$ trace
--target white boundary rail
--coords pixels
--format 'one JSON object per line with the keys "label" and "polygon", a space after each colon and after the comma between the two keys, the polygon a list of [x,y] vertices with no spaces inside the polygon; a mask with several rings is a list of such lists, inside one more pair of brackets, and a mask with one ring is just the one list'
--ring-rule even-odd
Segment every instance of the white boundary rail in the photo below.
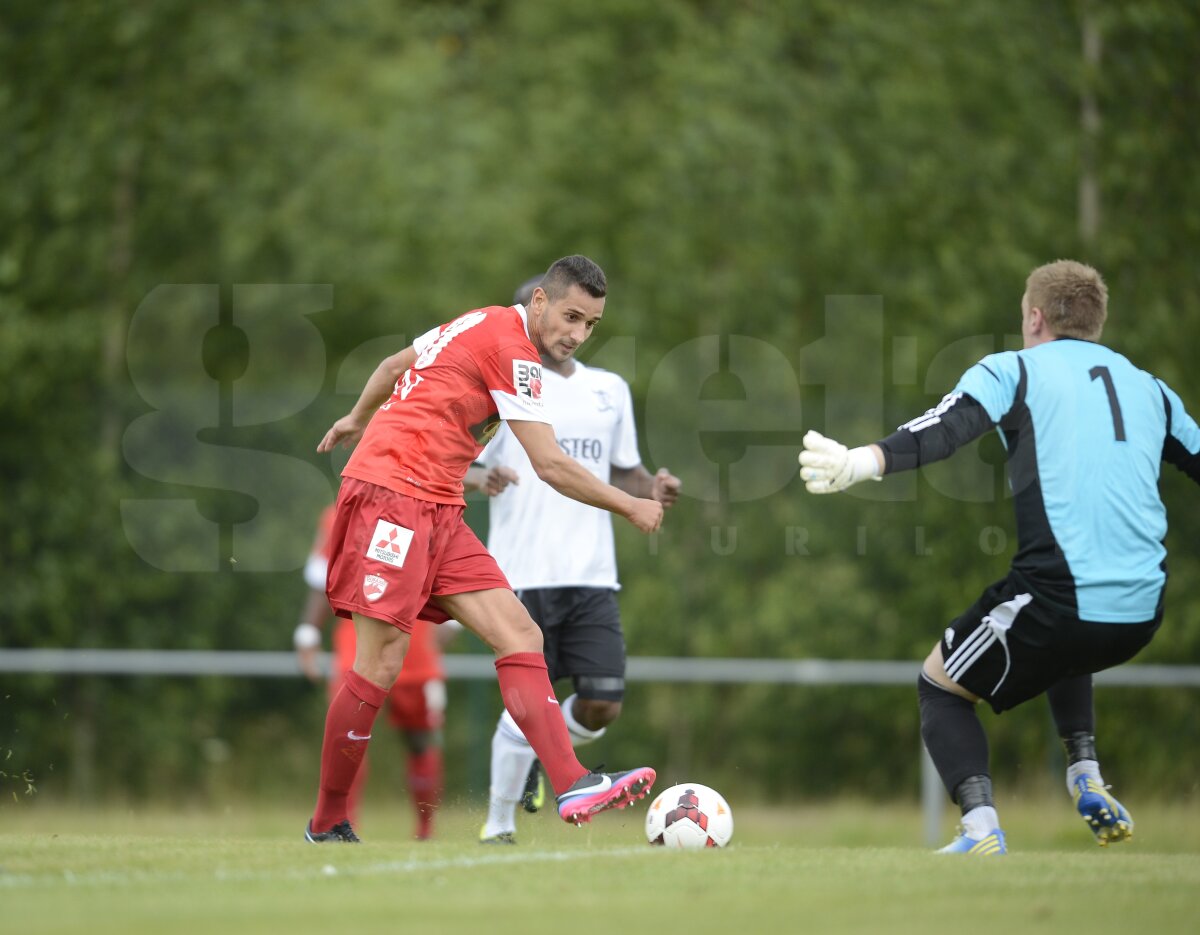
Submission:
{"label": "white boundary rail", "polygon": [[[300,674],[292,651],[113,650],[109,649],[0,649],[0,673],[294,677]],[[798,685],[915,685],[919,663],[915,661],[662,657],[630,657],[627,676],[632,681],[793,684]],[[1096,674],[1097,684],[1133,687],[1200,687],[1200,666],[1130,664]],[[496,677],[491,655],[484,654],[447,653],[443,658],[448,678],[487,679]],[[321,665],[328,669],[329,654],[321,654]]]}
{"label": "white boundary rail", "polygon": [[[184,676],[293,677],[299,676],[295,654],[289,651],[213,651],[70,649],[0,649],[0,673]],[[893,661],[798,659],[723,659],[667,657],[630,657],[626,674],[630,681],[805,685],[915,685],[919,664],[915,661]],[[1200,666],[1150,665],[1125,665],[1096,674],[1096,684],[1129,687],[1200,687]],[[945,799],[940,780],[927,753],[922,749],[921,791],[924,837],[928,845],[939,843]],[[448,678],[489,679],[496,677],[491,655],[448,653],[443,658]],[[329,654],[323,654],[321,665],[328,671]]]}

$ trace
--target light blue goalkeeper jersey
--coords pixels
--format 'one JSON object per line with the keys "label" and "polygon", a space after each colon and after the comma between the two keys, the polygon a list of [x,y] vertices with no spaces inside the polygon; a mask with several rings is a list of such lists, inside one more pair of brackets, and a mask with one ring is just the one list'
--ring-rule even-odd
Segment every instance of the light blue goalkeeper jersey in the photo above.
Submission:
{"label": "light blue goalkeeper jersey", "polygon": [[1010,481],[1016,505],[1018,548],[1012,566],[1039,594],[1086,620],[1117,623],[1146,621],[1155,616],[1166,580],[1166,515],[1158,490],[1161,460],[1167,459],[1200,481],[1200,430],[1170,387],[1101,344],[1072,339],[1059,339],[1026,350],[989,355],[965,373],[952,393],[974,398],[997,427],[1008,450]]}

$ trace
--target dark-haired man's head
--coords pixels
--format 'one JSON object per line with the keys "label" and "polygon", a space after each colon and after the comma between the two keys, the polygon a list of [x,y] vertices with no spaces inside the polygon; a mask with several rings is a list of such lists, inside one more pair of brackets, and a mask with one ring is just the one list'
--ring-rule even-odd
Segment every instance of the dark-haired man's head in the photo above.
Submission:
{"label": "dark-haired man's head", "polygon": [[606,277],[602,269],[590,259],[581,255],[574,255],[560,258],[552,264],[541,279],[540,286],[551,300],[559,298],[573,286],[578,286],[589,295],[595,298],[605,298],[607,289]]}
{"label": "dark-haired man's head", "polygon": [[527,320],[530,336],[547,366],[569,374],[574,365],[571,359],[576,350],[592,333],[603,314],[607,285],[604,273],[598,265],[586,257],[575,255],[557,260],[538,281],[533,283],[527,307]]}

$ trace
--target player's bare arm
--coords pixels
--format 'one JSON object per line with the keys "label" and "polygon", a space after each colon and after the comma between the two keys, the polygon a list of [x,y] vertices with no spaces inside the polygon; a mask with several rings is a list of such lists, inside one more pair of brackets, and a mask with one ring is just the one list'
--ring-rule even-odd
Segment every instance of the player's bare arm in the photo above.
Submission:
{"label": "player's bare arm", "polygon": [[382,361],[368,380],[359,398],[350,412],[336,421],[327,432],[318,446],[316,451],[324,453],[331,451],[340,444],[348,448],[358,441],[375,411],[392,396],[397,381],[416,362],[417,352],[410,346]]}
{"label": "player's bare arm", "polygon": [[303,674],[313,683],[318,683],[323,680],[318,663],[318,656],[321,646],[321,631],[326,618],[329,613],[329,606],[323,591],[315,588],[309,588],[302,618],[294,633],[294,641],[297,658],[297,664]]}
{"label": "player's bare arm", "polygon": [[661,468],[652,476],[643,465],[639,464],[632,468],[619,468],[614,465],[611,470],[612,484],[625,492],[637,497],[657,500],[667,509],[677,501],[681,486],[681,480],[665,468]]}
{"label": "player's bare arm", "polygon": [[519,484],[519,477],[514,469],[500,465],[493,466],[489,468],[481,465],[472,465],[468,470],[463,482],[465,491],[482,491],[489,497],[496,496],[511,484]]}
{"label": "player's bare arm", "polygon": [[508,424],[527,454],[538,477],[565,496],[625,517],[642,532],[648,533],[657,530],[661,524],[663,507],[658,500],[636,497],[601,481],[563,452],[557,443],[552,426],[547,423],[511,419]]}

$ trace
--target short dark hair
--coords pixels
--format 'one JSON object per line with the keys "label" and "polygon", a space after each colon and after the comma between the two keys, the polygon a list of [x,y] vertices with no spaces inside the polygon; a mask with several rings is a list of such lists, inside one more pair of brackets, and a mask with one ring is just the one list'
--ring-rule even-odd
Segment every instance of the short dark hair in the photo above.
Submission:
{"label": "short dark hair", "polygon": [[578,285],[593,297],[600,298],[606,295],[606,278],[602,269],[590,259],[581,255],[572,255],[557,260],[549,268],[539,284],[550,299],[557,299],[567,292],[572,285]]}
{"label": "short dark hair", "polygon": [[539,274],[522,283],[514,293],[513,300],[513,304],[518,304],[527,307],[531,302],[534,289],[542,283],[543,278],[543,274]]}

